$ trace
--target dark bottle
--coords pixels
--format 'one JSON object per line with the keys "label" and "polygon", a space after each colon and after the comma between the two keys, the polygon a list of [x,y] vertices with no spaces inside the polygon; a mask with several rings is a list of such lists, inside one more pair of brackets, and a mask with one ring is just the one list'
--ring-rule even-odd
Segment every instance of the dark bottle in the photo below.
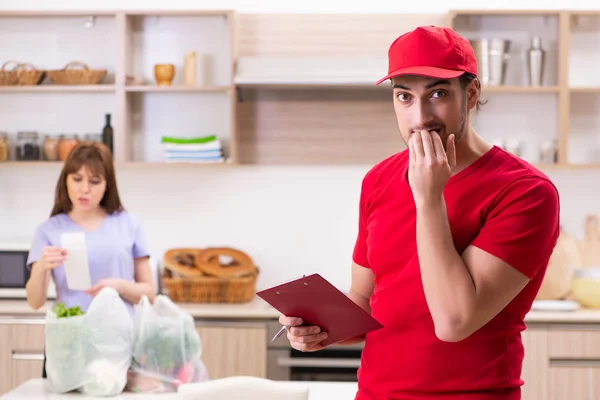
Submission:
{"label": "dark bottle", "polygon": [[103,129],[102,136],[102,141],[109,149],[114,156],[113,143],[113,129],[111,125],[111,114],[105,114],[105,125]]}

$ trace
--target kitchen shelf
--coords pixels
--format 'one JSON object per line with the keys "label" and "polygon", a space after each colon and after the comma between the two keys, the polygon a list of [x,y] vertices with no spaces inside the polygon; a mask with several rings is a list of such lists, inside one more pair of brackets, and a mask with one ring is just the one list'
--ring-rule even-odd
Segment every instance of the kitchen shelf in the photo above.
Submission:
{"label": "kitchen shelf", "polygon": [[130,168],[134,169],[143,168],[176,168],[187,167],[191,168],[230,167],[236,165],[230,161],[232,160],[225,160],[225,162],[209,162],[205,163],[183,162],[133,162],[115,163],[115,168],[125,169]]}
{"label": "kitchen shelf", "polygon": [[559,86],[482,86],[482,93],[540,93],[558,93],[560,89]]}
{"label": "kitchen shelf", "polygon": [[115,92],[116,88],[113,84],[83,85],[64,85],[45,84],[41,85],[5,86],[0,86],[0,92],[11,92],[34,93],[38,92],[42,93],[59,92]]}
{"label": "kitchen shelf", "polygon": [[[236,21],[235,12],[228,10],[143,10],[139,11],[18,11],[0,12],[0,34],[12,39],[1,43],[1,64],[7,61],[27,62],[40,69],[61,69],[70,61],[79,60],[94,68],[108,69],[107,75],[100,85],[62,85],[44,84],[33,86],[0,86],[0,92],[12,95],[0,97],[0,131],[8,131],[10,144],[14,144],[17,131],[39,131],[40,146],[45,135],[76,133],[81,138],[88,133],[100,133],[104,124],[104,114],[111,113],[114,132],[115,162],[119,164],[162,161],[157,159],[157,151],[162,151],[160,136],[194,136],[217,135],[232,162],[236,159],[235,120],[236,92],[233,84],[234,48]],[[183,86],[183,66],[185,55],[189,50],[197,53],[197,86]],[[160,63],[175,64],[175,75],[171,86],[160,87],[155,84],[154,65]],[[129,77],[152,84],[126,85]],[[82,110],[65,116],[61,113],[72,109]],[[52,97],[37,97],[37,93],[45,93]],[[151,96],[139,96],[134,93],[151,93]],[[25,166],[24,162],[15,161],[14,165]]]}
{"label": "kitchen shelf", "polygon": [[[79,59],[94,68],[107,68],[109,73],[101,85],[64,86],[60,85],[0,86],[0,107],[0,131],[37,130],[42,135],[74,132],[81,135],[101,132],[105,113],[111,113],[115,135],[115,164],[126,167],[218,166],[243,164],[292,164],[331,165],[372,163],[403,148],[394,116],[389,83],[374,84],[387,70],[387,49],[399,33],[423,25],[449,25],[471,40],[493,37],[511,39],[512,45],[506,80],[503,86],[483,86],[482,95],[488,102],[474,118],[483,133],[497,134],[508,120],[519,126],[512,133],[525,140],[558,139],[559,164],[546,165],[533,163],[541,168],[598,168],[596,162],[575,159],[578,136],[596,132],[596,110],[584,104],[600,102],[600,76],[595,73],[600,61],[600,11],[536,10],[451,10],[448,14],[406,15],[320,15],[245,14],[239,17],[230,10],[167,10],[115,11],[0,11],[0,33],[12,39],[1,43],[0,52],[6,60],[15,59],[42,69],[62,68],[67,62]],[[198,136],[215,134],[223,141],[228,163],[163,163],[159,158],[161,136]],[[543,86],[527,86],[523,51],[528,48],[532,35],[540,35],[547,57]],[[198,86],[183,86],[183,59],[186,51],[198,52]],[[152,66],[158,63],[175,63],[176,71],[172,86],[156,87]],[[25,34],[39,38],[33,46],[23,46]],[[528,112],[533,103],[552,117],[540,118],[540,112]],[[43,162],[9,162],[2,165],[38,165]],[[83,111],[65,118],[61,112],[74,109]],[[129,77],[148,84],[125,85]],[[313,37],[328,37],[327,41],[315,41]],[[75,45],[66,50],[65,41]]]}
{"label": "kitchen shelf", "polygon": [[586,87],[583,86],[579,87],[570,87],[569,89],[571,93],[599,93],[600,95],[600,86],[594,87],[595,86]]}
{"label": "kitchen shelf", "polygon": [[[567,168],[567,148],[569,96],[569,90],[567,82],[568,26],[569,20],[567,12],[556,10],[451,10],[449,14],[449,26],[469,40],[476,40],[496,38],[510,41],[503,86],[483,86],[482,91],[482,98],[488,102],[476,117],[474,122],[481,134],[490,140],[518,140],[527,154],[526,158],[536,166],[543,146],[554,140],[557,145],[558,161],[556,165],[540,165],[540,168]],[[529,86],[527,80],[527,66],[525,55],[533,36],[540,36],[545,56],[542,86]],[[514,126],[508,132],[505,125],[508,121]],[[536,109],[534,113],[525,112],[532,109],[534,104]],[[548,114],[547,118],[539,117]],[[516,95],[509,97],[504,94]],[[480,75],[482,64],[480,60]]]}
{"label": "kitchen shelf", "polygon": [[214,93],[225,93],[233,89],[229,86],[186,86],[182,85],[172,86],[141,85],[140,85],[132,85],[124,87],[127,92],[196,92],[203,93],[201,92]]}
{"label": "kitchen shelf", "polygon": [[[131,77],[137,82],[146,82],[140,85],[134,84],[124,86],[125,95],[120,98],[123,113],[118,120],[118,126],[123,133],[119,138],[115,160],[121,165],[144,163],[162,163],[162,147],[160,137],[165,136],[186,137],[216,135],[222,144],[224,156],[235,162],[237,158],[237,143],[235,129],[235,114],[237,95],[233,83],[235,26],[235,13],[231,11],[210,10],[198,11],[176,10],[172,11],[126,12],[119,19],[122,42],[119,51],[122,82]],[[195,51],[197,57],[196,86],[185,86],[183,68],[186,52]],[[175,72],[171,86],[157,86],[153,70],[156,64],[174,64]],[[139,96],[135,93],[153,95]]]}

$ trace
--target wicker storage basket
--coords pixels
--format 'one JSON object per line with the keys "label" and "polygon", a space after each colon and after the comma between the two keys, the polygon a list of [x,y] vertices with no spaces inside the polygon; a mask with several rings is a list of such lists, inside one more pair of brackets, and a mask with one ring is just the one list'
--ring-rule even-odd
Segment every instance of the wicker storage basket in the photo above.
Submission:
{"label": "wicker storage basket", "polygon": [[17,76],[17,85],[37,85],[41,83],[45,77],[46,73],[45,71],[36,69],[32,65],[27,63],[23,63],[18,65],[14,70]]}
{"label": "wicker storage basket", "polygon": [[[18,81],[17,73],[15,69],[20,63],[13,61],[6,61],[2,66],[0,70],[0,85],[5,86],[16,85]],[[11,68],[11,64],[15,64],[12,66]]]}
{"label": "wicker storage basket", "polygon": [[108,70],[90,69],[87,64],[78,61],[74,61],[67,64],[63,70],[51,70],[47,72],[48,76],[52,82],[52,83],[60,85],[86,85],[99,84],[105,76]]}
{"label": "wicker storage basket", "polygon": [[[164,255],[164,270],[162,278],[167,294],[172,301],[177,302],[212,303],[241,303],[251,301],[256,291],[256,283],[259,273],[258,268],[253,265],[252,271],[243,276],[213,276],[205,274],[197,268],[203,249],[184,248],[170,249]],[[189,261],[193,257],[195,265],[191,266]],[[189,272],[185,270],[189,267]]]}

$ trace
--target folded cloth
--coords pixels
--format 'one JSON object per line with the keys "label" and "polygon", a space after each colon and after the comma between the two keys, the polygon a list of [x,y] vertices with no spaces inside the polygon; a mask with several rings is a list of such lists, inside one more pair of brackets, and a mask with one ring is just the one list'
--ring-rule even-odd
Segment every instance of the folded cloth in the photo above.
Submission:
{"label": "folded cloth", "polygon": [[191,158],[199,158],[214,157],[218,157],[222,156],[221,150],[196,151],[186,151],[172,150],[168,150],[163,154],[168,158],[174,157]]}
{"label": "folded cloth", "polygon": [[164,160],[164,162],[169,163],[222,163],[226,160],[222,157],[216,157],[212,158],[168,158]]}
{"label": "folded cloth", "polygon": [[161,138],[162,143],[185,144],[202,144],[212,142],[217,140],[217,137],[214,135],[208,135],[210,136],[188,138],[174,137],[165,136]]}
{"label": "folded cloth", "polygon": [[218,150],[222,148],[220,140],[217,140],[210,142],[202,144],[203,143],[195,144],[185,144],[167,143],[163,143],[163,147],[165,150],[188,151],[195,151],[214,150]]}

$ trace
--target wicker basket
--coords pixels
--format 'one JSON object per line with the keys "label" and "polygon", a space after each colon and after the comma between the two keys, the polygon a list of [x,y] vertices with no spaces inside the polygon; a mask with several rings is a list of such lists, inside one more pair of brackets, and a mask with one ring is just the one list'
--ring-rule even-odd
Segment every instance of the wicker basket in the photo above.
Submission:
{"label": "wicker basket", "polygon": [[242,277],[232,278],[231,279],[211,276],[203,276],[192,278],[175,277],[170,270],[166,269],[163,275],[163,282],[168,296],[172,301],[177,302],[212,303],[242,303],[250,301],[254,297],[256,290],[256,283],[259,272],[257,270],[254,274]]}
{"label": "wicker basket", "polygon": [[63,70],[51,70],[47,72],[49,78],[54,84],[63,85],[88,85],[99,84],[105,76],[108,70],[91,69],[84,63],[78,61],[74,61],[67,64]]}
{"label": "wicker basket", "polygon": [[[15,69],[20,63],[13,61],[6,61],[2,66],[0,70],[0,85],[5,86],[16,85],[18,81],[17,73]],[[12,68],[9,65],[14,64]]]}
{"label": "wicker basket", "polygon": [[[243,303],[252,300],[256,292],[256,282],[260,271],[255,265],[252,273],[238,277],[223,277],[211,276],[201,272],[196,266],[199,257],[203,250],[192,248],[169,249],[164,256],[164,271],[162,277],[163,284],[170,299],[175,302],[214,303]],[[195,265],[190,265],[188,257],[194,257]],[[188,259],[183,265],[180,261]]]}
{"label": "wicker basket", "polygon": [[17,85],[37,85],[41,83],[45,77],[46,73],[45,71],[34,68],[31,64],[24,63],[19,65],[13,70],[16,72],[17,80]]}

